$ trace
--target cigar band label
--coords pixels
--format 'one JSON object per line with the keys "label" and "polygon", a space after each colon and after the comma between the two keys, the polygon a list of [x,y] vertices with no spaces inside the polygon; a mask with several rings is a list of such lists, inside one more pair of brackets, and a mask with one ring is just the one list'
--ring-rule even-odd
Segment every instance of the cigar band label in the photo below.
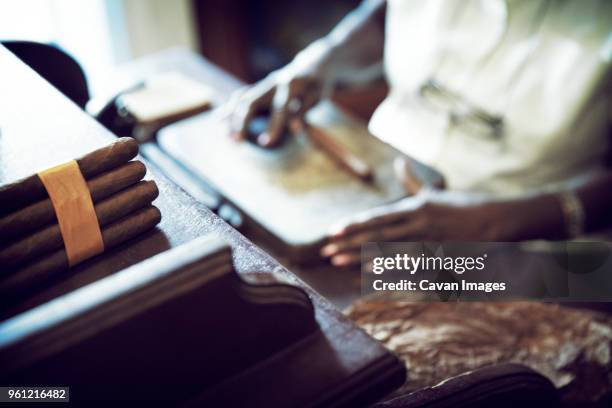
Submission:
{"label": "cigar band label", "polygon": [[76,161],[73,160],[38,173],[39,177],[43,184],[51,200],[58,222],[68,260],[69,266],[73,266],[84,260],[104,251],[104,243],[91,196],[85,180]]}

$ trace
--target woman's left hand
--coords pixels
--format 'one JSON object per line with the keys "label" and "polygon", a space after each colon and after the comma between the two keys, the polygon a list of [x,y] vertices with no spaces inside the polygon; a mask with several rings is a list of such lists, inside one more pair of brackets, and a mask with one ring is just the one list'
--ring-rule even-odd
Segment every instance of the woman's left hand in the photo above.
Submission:
{"label": "woman's left hand", "polygon": [[368,242],[433,241],[487,241],[510,240],[512,236],[513,220],[509,220],[508,211],[513,212],[512,207],[503,202],[489,202],[470,194],[445,191],[427,191],[394,203],[366,211],[351,219],[346,220],[333,228],[327,243],[321,250],[321,255],[331,260],[332,264],[339,266],[355,264],[360,262],[361,245]]}

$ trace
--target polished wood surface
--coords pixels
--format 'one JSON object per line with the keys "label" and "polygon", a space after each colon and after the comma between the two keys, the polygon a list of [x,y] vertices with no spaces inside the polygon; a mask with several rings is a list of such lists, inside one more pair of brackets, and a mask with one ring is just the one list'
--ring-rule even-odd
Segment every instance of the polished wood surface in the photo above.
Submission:
{"label": "polished wood surface", "polygon": [[[251,377],[251,383],[274,374],[262,364],[269,360],[285,360],[288,354],[301,354],[301,350],[312,353],[307,344],[322,335],[314,318],[314,309],[306,293],[298,287],[275,282],[269,277],[262,283],[263,274],[254,276],[256,281],[240,279],[232,267],[230,248],[215,236],[207,235],[165,252],[64,296],[0,325],[0,383],[16,385],[46,384],[71,385],[71,402],[79,403],[92,400],[119,401],[132,400],[165,401],[167,406],[181,405],[186,401],[198,399],[202,406],[254,406],[253,401],[246,396],[245,387],[227,387],[234,376]],[[312,382],[307,386],[293,387],[293,392],[282,406],[295,405],[298,391],[311,400]],[[323,360],[335,360],[328,347],[318,347],[316,353]],[[264,393],[261,405],[269,406],[269,397]],[[237,401],[236,394],[244,398]]]}
{"label": "polished wood surface", "polygon": [[[315,307],[315,318],[321,330],[321,337],[300,353],[292,356],[285,362],[270,362],[271,375],[267,384],[251,385],[248,391],[262,399],[267,392],[279,394],[280,387],[294,387],[300,384],[310,384],[306,395],[302,395],[302,403],[324,394],[328,402],[337,404],[376,400],[400,383],[404,374],[400,362],[378,343],[352,324],[328,301],[201,204],[162,175],[145,160],[149,170],[146,177],[155,180],[160,190],[160,197],[153,203],[162,211],[162,221],[154,231],[77,266],[56,280],[53,286],[23,301],[14,309],[13,313],[36,305],[130,266],[161,252],[212,232],[232,245],[234,265],[240,274],[250,273],[271,272],[283,280],[300,286],[307,291]],[[37,171],[71,159],[109,143],[115,137],[49,85],[6,50],[0,47],[0,183],[11,182]],[[321,346],[329,351],[319,360],[317,351]]]}

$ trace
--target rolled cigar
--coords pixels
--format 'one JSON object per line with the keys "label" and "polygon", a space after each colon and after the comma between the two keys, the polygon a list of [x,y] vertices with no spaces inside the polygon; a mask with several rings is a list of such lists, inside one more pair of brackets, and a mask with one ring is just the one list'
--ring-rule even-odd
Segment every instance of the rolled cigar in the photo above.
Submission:
{"label": "rolled cigar", "polygon": [[[94,151],[76,160],[81,171],[86,180],[104,172],[112,169],[134,158],[138,152],[138,143],[132,138],[124,137],[109,145]],[[1,216],[46,197],[46,191],[38,175],[35,174],[12,183],[0,187],[0,216]]]}
{"label": "rolled cigar", "polygon": [[373,179],[373,170],[369,164],[339,144],[322,130],[314,126],[309,125],[304,121],[300,119],[292,119],[289,124],[290,130],[295,133],[304,131],[311,140],[334,161],[350,173],[355,176],[366,182],[371,182]]}
{"label": "rolled cigar", "polygon": [[[30,233],[50,224],[58,222],[50,198],[42,200],[0,218],[0,245],[5,242],[12,241],[25,236]],[[123,189],[136,183],[142,179],[146,173],[146,169],[143,163],[139,161],[132,161],[117,168],[102,174],[87,181],[88,188],[91,194],[92,201],[96,203]]]}
{"label": "rolled cigar", "polygon": [[[66,251],[62,248],[33,263],[29,264],[4,278],[0,279],[0,299],[4,298],[13,297],[54,277],[59,273],[68,269],[68,261]],[[150,205],[133,213],[102,229],[102,235],[106,251],[123,243],[155,227],[161,221],[161,214],[158,208]]]}
{"label": "rolled cigar", "polygon": [[[63,240],[58,223],[51,225],[0,250],[0,265],[4,265],[9,269],[17,267],[58,249],[63,247]],[[159,191],[154,181],[142,181],[102,201],[94,206],[99,225],[103,226],[111,223],[141,208],[149,205],[158,195]]]}

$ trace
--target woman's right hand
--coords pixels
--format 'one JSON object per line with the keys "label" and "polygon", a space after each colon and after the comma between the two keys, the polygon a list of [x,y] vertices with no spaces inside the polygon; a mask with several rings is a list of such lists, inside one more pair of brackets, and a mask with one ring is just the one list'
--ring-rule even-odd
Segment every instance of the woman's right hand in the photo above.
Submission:
{"label": "woman's right hand", "polygon": [[229,104],[231,134],[237,140],[243,140],[247,138],[250,121],[258,114],[269,112],[270,118],[268,129],[255,137],[257,144],[263,147],[272,147],[279,142],[283,134],[287,129],[290,119],[303,117],[306,112],[320,100],[322,92],[322,80],[315,67],[305,70],[297,70],[290,65],[272,73],[258,83],[239,90],[231,97]]}

